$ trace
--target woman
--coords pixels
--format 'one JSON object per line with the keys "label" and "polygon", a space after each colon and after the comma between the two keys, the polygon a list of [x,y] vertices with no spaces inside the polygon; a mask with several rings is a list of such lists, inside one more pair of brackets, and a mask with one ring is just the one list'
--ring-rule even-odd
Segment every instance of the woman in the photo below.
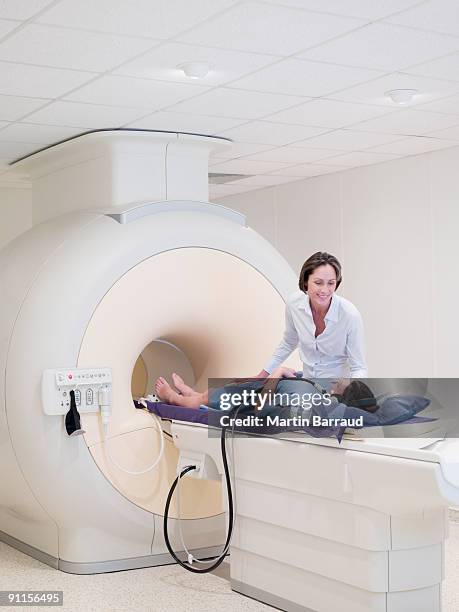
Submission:
{"label": "woman", "polygon": [[307,259],[302,268],[299,278],[299,289],[288,297],[286,308],[286,324],[283,338],[265,367],[257,376],[263,378],[269,375],[276,368],[298,347],[303,366],[303,377],[316,379],[337,378],[364,378],[368,375],[364,352],[364,343],[362,319],[356,307],[349,301],[335,294],[342,280],[340,263],[334,256],[324,252],[317,252]]}

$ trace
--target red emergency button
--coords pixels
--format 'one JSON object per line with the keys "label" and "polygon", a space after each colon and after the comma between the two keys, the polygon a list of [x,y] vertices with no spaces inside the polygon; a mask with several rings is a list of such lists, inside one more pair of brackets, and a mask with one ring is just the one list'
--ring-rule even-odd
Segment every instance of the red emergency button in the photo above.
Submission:
{"label": "red emergency button", "polygon": [[73,379],[73,375],[72,374],[68,374],[68,378],[69,380]]}

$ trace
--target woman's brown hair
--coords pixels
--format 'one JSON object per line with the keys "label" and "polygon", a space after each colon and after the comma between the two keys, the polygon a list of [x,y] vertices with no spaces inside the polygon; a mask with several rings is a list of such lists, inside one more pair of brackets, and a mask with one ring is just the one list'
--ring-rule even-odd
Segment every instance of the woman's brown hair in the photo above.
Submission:
{"label": "woman's brown hair", "polygon": [[336,290],[342,282],[341,265],[337,258],[330,254],[325,252],[316,252],[306,260],[302,267],[299,277],[299,287],[301,291],[306,292],[306,289],[309,276],[319,267],[323,265],[331,265],[335,271],[336,275]]}

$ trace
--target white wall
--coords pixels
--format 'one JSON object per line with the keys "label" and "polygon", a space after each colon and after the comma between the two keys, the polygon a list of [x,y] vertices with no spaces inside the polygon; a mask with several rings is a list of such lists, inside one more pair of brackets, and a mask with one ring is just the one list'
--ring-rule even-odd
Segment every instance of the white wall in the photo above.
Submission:
{"label": "white wall", "polygon": [[12,181],[3,181],[0,174],[0,249],[17,236],[27,230],[32,226],[32,204],[31,189],[25,184]]}
{"label": "white wall", "polygon": [[342,261],[344,281],[338,292],[357,304],[364,318],[367,342],[367,353],[371,376],[404,377],[459,377],[459,327],[456,323],[459,307],[457,236],[459,225],[459,147],[350,170],[227,197],[216,201],[246,214],[250,225],[272,242],[297,272],[308,255],[318,250],[332,252]]}
{"label": "white wall", "polygon": [[[459,327],[455,323],[459,302],[458,269],[456,249],[459,224],[459,147],[365,167],[227,197],[218,201],[247,215],[249,224],[276,246],[297,272],[305,258],[317,250],[325,250],[337,255],[343,265],[345,278],[339,292],[354,302],[363,313],[366,329],[368,358],[371,376],[430,376],[459,377]],[[25,182],[6,180],[0,175],[0,248],[32,225],[31,191]]]}

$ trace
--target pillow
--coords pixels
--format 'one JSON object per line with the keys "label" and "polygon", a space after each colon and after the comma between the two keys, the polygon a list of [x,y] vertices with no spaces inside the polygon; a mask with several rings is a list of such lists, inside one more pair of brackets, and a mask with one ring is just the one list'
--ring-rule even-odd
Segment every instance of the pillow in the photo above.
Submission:
{"label": "pillow", "polygon": [[430,400],[422,396],[399,394],[387,394],[376,397],[379,408],[374,414],[378,417],[379,425],[393,425],[408,420],[424,409],[430,404]]}
{"label": "pillow", "polygon": [[375,412],[371,413],[359,408],[351,406],[346,406],[344,417],[348,419],[354,419],[359,417],[363,417],[363,427],[393,425],[407,421],[430,404],[430,400],[422,396],[395,394],[385,394],[377,397],[376,400],[379,407]]}
{"label": "pillow", "polygon": [[346,406],[344,413],[344,418],[349,419],[356,419],[360,417],[364,418],[362,426],[365,427],[377,426],[381,424],[377,415],[378,411],[371,413],[360,408],[355,407],[351,406]]}

